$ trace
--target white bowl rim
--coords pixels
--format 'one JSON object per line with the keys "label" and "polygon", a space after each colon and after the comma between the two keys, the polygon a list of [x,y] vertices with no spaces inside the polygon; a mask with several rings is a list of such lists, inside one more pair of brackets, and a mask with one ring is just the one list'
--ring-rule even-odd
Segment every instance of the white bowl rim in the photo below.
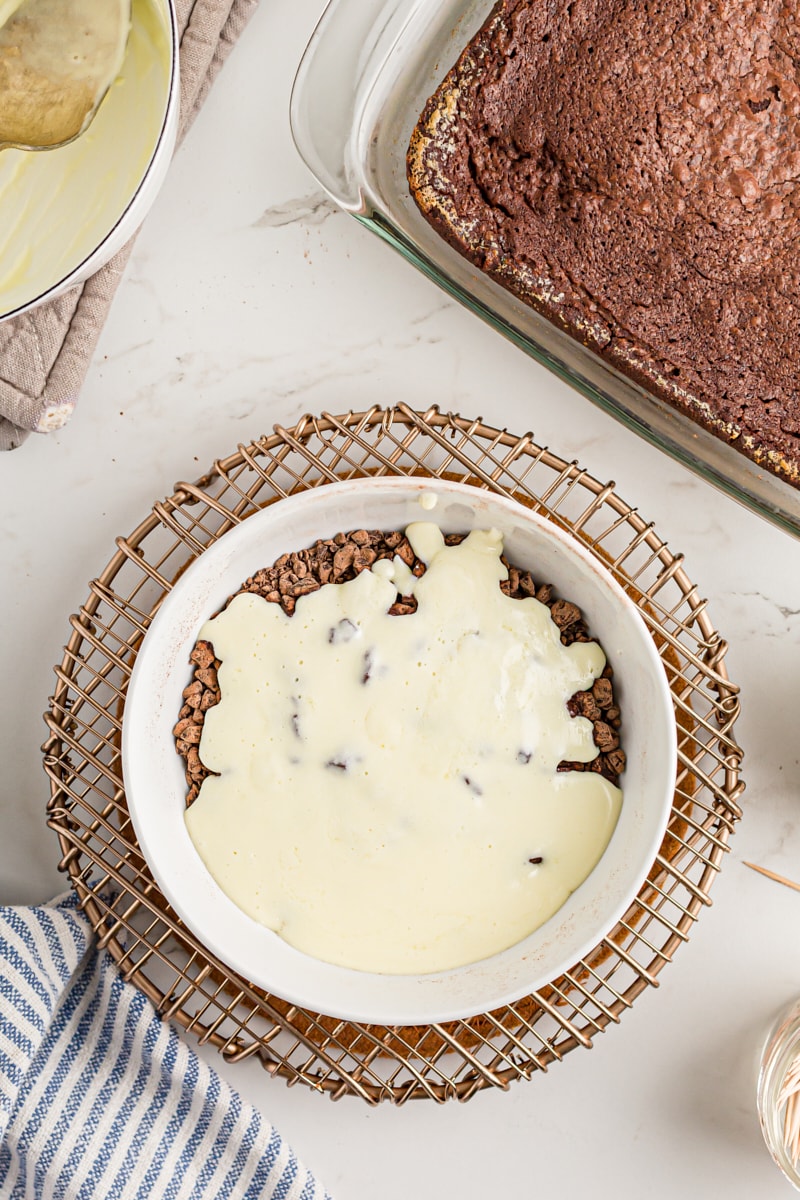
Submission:
{"label": "white bowl rim", "polygon": [[[175,0],[163,0],[168,21],[170,48],[170,68],[166,102],[162,122],[152,152],[135,189],[131,194],[127,204],[99,243],[88,253],[84,259],[60,279],[46,288],[35,297],[7,311],[0,310],[0,324],[11,320],[47,302],[72,287],[77,286],[107,262],[109,257],[103,258],[108,243],[113,240],[149,182],[154,164],[160,156],[165,142],[171,139],[171,128],[176,119],[180,98],[180,89],[178,85],[179,59],[179,42]],[[135,227],[130,230],[129,237],[135,233]]]}
{"label": "white bowl rim", "polygon": [[[576,538],[551,521],[512,498],[472,485],[440,478],[391,476],[326,483],[268,504],[214,542],[188,566],[163,601],[150,626],[133,665],[122,722],[122,765],[129,810],[139,845],[162,892],[189,929],[217,958],[248,981],[294,1004],[346,1020],[383,1025],[419,1025],[466,1018],[510,1004],[550,983],[590,953],[615,927],[641,889],[653,865],[667,826],[674,798],[675,774],[667,775],[648,800],[655,818],[647,844],[616,903],[605,912],[602,924],[589,929],[544,975],[531,974],[524,985],[486,990],[480,1000],[454,1005],[435,993],[450,978],[491,964],[543,937],[587,884],[582,884],[550,920],[517,945],[477,964],[423,976],[374,975],[328,964],[288,947],[288,953],[310,964],[323,983],[309,991],[287,983],[251,957],[240,954],[210,934],[165,863],[165,846],[158,825],[144,819],[137,795],[139,770],[135,754],[135,736],[140,698],[157,662],[154,629],[166,628],[171,619],[182,612],[200,561],[208,568],[253,534],[261,522],[278,512],[285,523],[307,506],[318,505],[322,494],[329,499],[349,494],[355,489],[397,490],[410,496],[430,492],[459,496],[475,504],[479,498],[535,527],[587,566],[621,605],[627,621],[637,630],[643,652],[648,661],[661,710],[659,717],[665,758],[677,765],[677,735],[672,697],[663,664],[638,607],[611,575],[604,563]],[[341,997],[326,990],[334,975],[384,982],[391,995],[377,1006]],[[224,895],[201,862],[186,832],[186,837],[218,904],[235,911],[236,919],[248,927],[254,940],[266,937],[284,953],[288,944],[242,912]],[[422,985],[429,995],[396,1001],[390,993],[400,980]],[[164,716],[171,732],[179,703]],[[193,646],[202,620],[196,623],[186,651]],[[433,519],[430,513],[421,512],[417,520]],[[190,677],[187,654],[184,683]],[[324,528],[315,536],[329,536]]]}

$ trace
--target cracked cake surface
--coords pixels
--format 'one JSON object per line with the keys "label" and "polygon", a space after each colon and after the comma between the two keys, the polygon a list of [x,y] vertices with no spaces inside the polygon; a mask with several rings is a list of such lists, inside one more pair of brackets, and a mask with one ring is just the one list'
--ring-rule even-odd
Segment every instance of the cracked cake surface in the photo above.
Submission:
{"label": "cracked cake surface", "polygon": [[585,343],[603,358],[782,478],[800,487],[800,220],[800,4],[795,0],[726,0],[688,4],[674,0],[501,0],[428,102],[412,135],[407,162],[411,194],[429,222],[448,242],[503,286]]}

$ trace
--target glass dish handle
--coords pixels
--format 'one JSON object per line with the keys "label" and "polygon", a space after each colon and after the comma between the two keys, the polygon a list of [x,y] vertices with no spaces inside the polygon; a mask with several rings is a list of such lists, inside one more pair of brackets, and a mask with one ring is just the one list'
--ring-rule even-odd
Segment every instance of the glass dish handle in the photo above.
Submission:
{"label": "glass dish handle", "polygon": [[293,84],[290,106],[290,125],[295,146],[306,164],[335,202],[344,209],[355,214],[364,214],[367,208],[357,165],[364,152],[356,144],[357,130],[365,124],[357,118],[368,105],[379,72],[386,67],[414,16],[428,0],[362,0],[357,4],[331,0],[318,23],[301,61]]}

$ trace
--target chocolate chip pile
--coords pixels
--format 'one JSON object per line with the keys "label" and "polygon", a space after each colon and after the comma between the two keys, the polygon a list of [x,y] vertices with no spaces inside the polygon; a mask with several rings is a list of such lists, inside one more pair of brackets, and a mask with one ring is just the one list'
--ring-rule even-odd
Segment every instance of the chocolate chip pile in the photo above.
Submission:
{"label": "chocolate chip pile", "polygon": [[[240,591],[256,593],[271,603],[279,603],[288,616],[293,613],[298,599],[329,583],[345,583],[381,559],[399,556],[417,578],[425,572],[425,565],[415,554],[406,536],[399,532],[358,530],[315,542],[310,548],[281,556],[271,567],[260,570],[245,582]],[[201,762],[198,749],[206,712],[221,700],[217,674],[220,663],[210,642],[199,640],[189,657],[194,670],[192,680],[183,692],[183,705],[173,731],[177,751],[185,761],[188,806],[196,799],[203,781],[211,772]],[[566,704],[571,716],[583,716],[592,722],[594,741],[600,752],[591,763],[561,762],[558,771],[595,771],[616,785],[625,765],[625,755],[620,745],[620,713],[614,697],[612,668],[608,665],[590,690],[578,692]],[[549,584],[537,585],[530,572],[521,570],[503,558],[509,578],[500,584],[502,592],[514,599],[534,597],[549,608],[564,645],[592,640],[578,606],[562,598],[554,598]],[[399,596],[388,612],[399,616],[415,612],[417,603],[413,596]],[[445,535],[447,545],[459,544],[465,535]]]}

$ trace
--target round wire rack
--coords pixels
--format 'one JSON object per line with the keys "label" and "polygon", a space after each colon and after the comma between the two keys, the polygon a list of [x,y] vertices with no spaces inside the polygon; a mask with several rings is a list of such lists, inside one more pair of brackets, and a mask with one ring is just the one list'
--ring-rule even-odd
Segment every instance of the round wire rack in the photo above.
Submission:
{"label": "round wire rack", "polygon": [[[269,1072],[336,1097],[353,1094],[372,1104],[421,1098],[466,1100],[480,1090],[531,1077],[616,1022],[672,959],[704,907],[741,810],[740,750],[732,734],[739,710],[738,691],[724,670],[725,646],[679,556],[613,489],[535,443],[530,434],[519,436],[433,408],[421,413],[403,405],[338,416],[305,416],[291,429],[280,428],[219,461],[196,483],[180,483],[127,537],[117,538],[117,551],[95,581],[71,626],[46,718],[50,733],[42,751],[50,785],[47,822],[59,836],[61,863],[100,941],[112,954],[123,974],[147,994],[162,1015],[215,1046],[230,1062],[256,1056]],[[412,1028],[358,1025],[299,1008],[260,990],[230,971],[187,931],[161,895],[140,852],[128,813],[121,769],[120,738],[127,683],[140,642],[162,600],[188,565],[219,537],[263,506],[306,489],[364,476],[410,474],[459,479],[517,499],[569,531],[602,560],[637,603],[658,647],[674,700],[678,741],[676,793],[668,831],[648,878],[624,918],[593,951],[553,983],[516,1003],[468,1020]]]}

